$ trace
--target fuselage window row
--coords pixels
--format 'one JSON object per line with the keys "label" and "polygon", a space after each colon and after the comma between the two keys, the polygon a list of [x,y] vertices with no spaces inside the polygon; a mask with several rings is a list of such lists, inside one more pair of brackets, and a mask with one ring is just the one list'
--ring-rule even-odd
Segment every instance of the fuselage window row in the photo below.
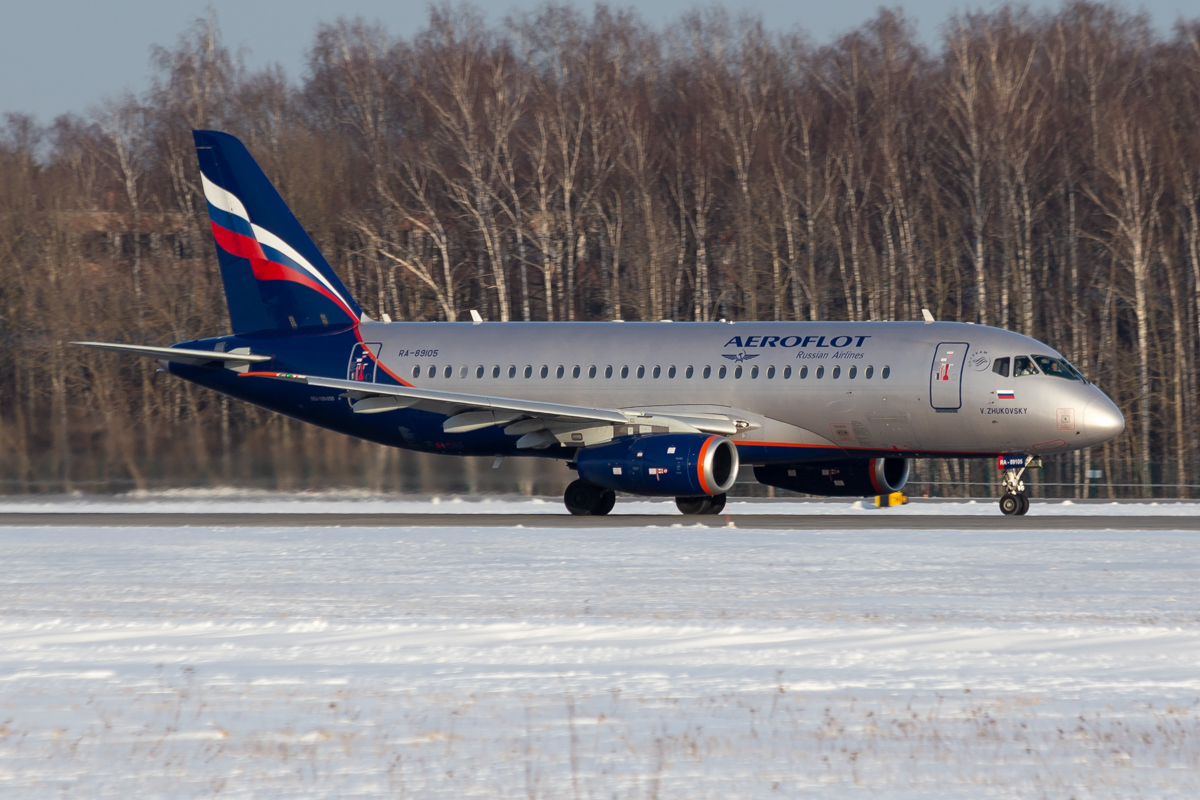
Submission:
{"label": "fuselage window row", "polygon": [[[1030,357],[1005,358],[994,360],[993,372],[1003,377],[1040,374],[1038,368]],[[439,377],[438,365],[413,365],[410,376],[418,380],[424,371],[427,378]],[[793,368],[787,364],[780,373],[774,365],[766,366],[765,379],[774,379],[778,373],[784,381],[793,378]],[[794,372],[797,379],[804,380],[809,377],[809,366],[803,365]],[[862,378],[869,380],[875,378],[875,366],[867,365],[862,371]],[[713,377],[713,367],[705,364],[699,372],[703,380]],[[696,375],[696,367],[689,365],[683,368],[683,377],[690,380]],[[441,376],[449,380],[454,374],[453,366],[447,365],[440,369]],[[853,380],[859,376],[859,366],[848,366],[846,377]],[[665,372],[668,379],[675,379],[680,371],[675,365],[670,365]],[[485,377],[488,368],[478,364],[474,370],[477,380]],[[659,364],[650,369],[651,378],[662,378],[663,369]],[[830,373],[831,380],[842,377],[842,366],[834,365]],[[563,364],[555,367],[555,378],[565,378],[567,369]],[[543,379],[549,376],[550,366],[541,364],[537,374]],[[587,367],[587,377],[594,380],[599,373],[597,365]],[[523,378],[533,378],[534,367],[527,364],[522,370]],[[571,377],[577,379],[584,373],[580,364],[571,368]],[[816,367],[814,375],[815,379],[824,379],[826,371],[824,365]],[[717,367],[716,379],[724,379],[728,373],[726,365]],[[502,367],[494,364],[491,368],[491,378],[501,378]],[[736,365],[733,372],[734,379],[742,379],[744,372],[743,365]],[[615,375],[615,367],[609,365],[604,368],[604,377],[609,380]],[[756,365],[750,368],[749,377],[754,380],[760,377],[760,367]],[[1062,368],[1062,372],[1056,376],[1079,380],[1068,368]],[[647,367],[640,365],[634,370],[638,379],[646,377]],[[468,364],[459,367],[459,378],[466,379],[470,372]],[[880,379],[887,380],[890,376],[890,366],[884,365],[880,371]],[[517,377],[518,366],[508,365],[507,376],[512,379]],[[627,379],[630,375],[630,367],[624,364],[620,369],[620,378]],[[1010,364],[1015,365],[1010,374]],[[1048,369],[1042,371],[1051,374]]]}

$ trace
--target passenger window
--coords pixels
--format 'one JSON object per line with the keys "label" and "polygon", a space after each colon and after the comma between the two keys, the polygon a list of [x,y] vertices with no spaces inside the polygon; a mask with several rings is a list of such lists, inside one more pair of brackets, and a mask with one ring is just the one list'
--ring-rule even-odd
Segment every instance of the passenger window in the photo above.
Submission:
{"label": "passenger window", "polygon": [[543,380],[548,376],[549,371],[547,365],[542,365],[539,371],[540,376]]}
{"label": "passenger window", "polygon": [[443,373],[445,378],[450,378],[452,374],[453,370],[452,366],[448,365],[444,369]]}
{"label": "passenger window", "polygon": [[459,374],[460,378],[467,378],[468,368],[465,364],[460,367]]}
{"label": "passenger window", "polygon": [[1066,363],[1058,359],[1045,356],[1036,355],[1032,357],[1040,368],[1042,373],[1048,376],[1058,377],[1069,380],[1079,380]]}
{"label": "passenger window", "polygon": [[722,379],[726,378],[727,370],[726,366],[720,366],[718,373],[718,379]]}
{"label": "passenger window", "polygon": [[652,377],[656,379],[660,377],[661,373],[661,367],[656,365],[653,370]]}
{"label": "passenger window", "polygon": [[881,379],[887,380],[890,376],[890,366],[885,365],[881,371]]}
{"label": "passenger window", "polygon": [[478,380],[484,377],[485,369],[482,365],[478,365],[476,369],[476,376]]}
{"label": "passenger window", "polygon": [[832,379],[837,379],[840,377],[841,371],[840,365],[834,367],[832,371]]}
{"label": "passenger window", "polygon": [[706,365],[703,370],[703,378],[706,379],[710,378],[711,374],[711,366]]}
{"label": "passenger window", "polygon": [[770,366],[767,371],[766,376],[769,379],[773,379],[775,375],[776,368],[774,366]]}
{"label": "passenger window", "polygon": [[524,378],[528,379],[531,378],[533,370],[531,365],[525,365],[523,372]]}
{"label": "passenger window", "polygon": [[857,366],[851,366],[848,373],[848,379],[855,379],[857,374]]}
{"label": "passenger window", "polygon": [[824,375],[824,366],[819,366],[816,371],[816,376],[815,374],[816,379],[822,379]]}
{"label": "passenger window", "polygon": [[581,367],[578,365],[574,365],[572,372],[572,377],[576,379],[580,378],[581,372]]}
{"label": "passenger window", "polygon": [[427,377],[429,378],[433,378],[436,376],[437,368],[433,365],[428,366]]}
{"label": "passenger window", "polygon": [[693,377],[694,373],[693,367],[690,365],[686,367],[685,374],[685,378],[690,379]]}
{"label": "passenger window", "polygon": [[808,376],[809,370],[806,365],[802,366],[799,372],[799,379],[806,379]]}
{"label": "passenger window", "polygon": [[734,376],[735,379],[740,379],[742,376],[743,370],[742,366],[738,365],[735,369]]}
{"label": "passenger window", "polygon": [[759,372],[759,367],[754,365],[751,369],[751,373],[750,377],[753,379],[757,379]]}
{"label": "passenger window", "polygon": [[1013,367],[1013,373],[1014,377],[1019,377],[1038,374],[1035,366],[1030,358],[1026,356],[1018,356],[1014,358]]}
{"label": "passenger window", "polygon": [[515,378],[517,370],[515,365],[510,365],[508,369],[508,378],[512,379]]}
{"label": "passenger window", "polygon": [[1010,365],[1011,360],[1009,357],[997,358],[993,363],[992,370],[995,374],[1005,378],[1009,377]]}
{"label": "passenger window", "polygon": [[668,379],[674,379],[676,376],[676,367],[673,365],[669,367],[668,374]]}
{"label": "passenger window", "polygon": [[784,380],[791,378],[792,369],[790,365],[784,366],[782,377]]}
{"label": "passenger window", "polygon": [[421,370],[420,366],[414,366],[412,369],[412,378],[419,378]]}
{"label": "passenger window", "polygon": [[629,375],[629,368],[627,365],[623,365],[621,369],[621,379],[627,379]]}
{"label": "passenger window", "polygon": [[597,368],[594,364],[589,367],[588,377],[593,380],[597,374]]}
{"label": "passenger window", "polygon": [[638,379],[644,378],[645,374],[645,367],[640,365],[639,365],[636,372],[636,375]]}
{"label": "passenger window", "polygon": [[613,367],[609,364],[605,369],[605,379],[611,379],[613,375]]}
{"label": "passenger window", "polygon": [[559,365],[556,370],[556,378],[560,379],[564,377],[565,369],[563,365]]}
{"label": "passenger window", "polygon": [[864,378],[866,379],[872,379],[874,370],[873,366],[870,365],[866,367]]}

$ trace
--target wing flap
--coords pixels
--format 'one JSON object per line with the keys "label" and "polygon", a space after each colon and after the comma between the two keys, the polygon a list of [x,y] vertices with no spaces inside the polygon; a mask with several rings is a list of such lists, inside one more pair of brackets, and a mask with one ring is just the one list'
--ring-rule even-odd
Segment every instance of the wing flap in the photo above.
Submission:
{"label": "wing flap", "polygon": [[[641,416],[640,412],[625,413],[612,409],[594,408],[526,400],[379,384],[286,373],[262,372],[246,372],[241,377],[265,377],[304,382],[309,385],[342,390],[369,398],[373,396],[407,398],[426,405],[443,406],[455,416],[462,411],[472,409],[514,412],[525,415],[563,419],[597,420],[617,424],[626,424],[629,419]],[[377,408],[371,410],[391,410],[391,408]],[[496,414],[497,420],[505,415]]]}

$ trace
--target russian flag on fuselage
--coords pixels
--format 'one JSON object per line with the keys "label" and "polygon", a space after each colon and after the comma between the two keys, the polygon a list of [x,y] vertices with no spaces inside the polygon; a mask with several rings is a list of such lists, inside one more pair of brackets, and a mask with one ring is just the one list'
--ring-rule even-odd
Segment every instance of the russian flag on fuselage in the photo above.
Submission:
{"label": "russian flag on fuselage", "polygon": [[243,144],[235,137],[215,131],[193,131],[202,180],[234,333],[274,329],[281,330],[348,325],[359,322],[363,313]]}

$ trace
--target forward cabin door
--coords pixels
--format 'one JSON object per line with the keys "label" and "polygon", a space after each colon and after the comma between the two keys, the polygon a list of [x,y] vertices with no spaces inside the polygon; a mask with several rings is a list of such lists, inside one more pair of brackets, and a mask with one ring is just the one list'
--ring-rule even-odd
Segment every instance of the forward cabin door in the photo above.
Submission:
{"label": "forward cabin door", "polygon": [[961,396],[962,367],[969,345],[965,343],[952,343],[938,343],[934,355],[930,379],[930,403],[934,409],[947,411],[959,409],[962,405]]}

